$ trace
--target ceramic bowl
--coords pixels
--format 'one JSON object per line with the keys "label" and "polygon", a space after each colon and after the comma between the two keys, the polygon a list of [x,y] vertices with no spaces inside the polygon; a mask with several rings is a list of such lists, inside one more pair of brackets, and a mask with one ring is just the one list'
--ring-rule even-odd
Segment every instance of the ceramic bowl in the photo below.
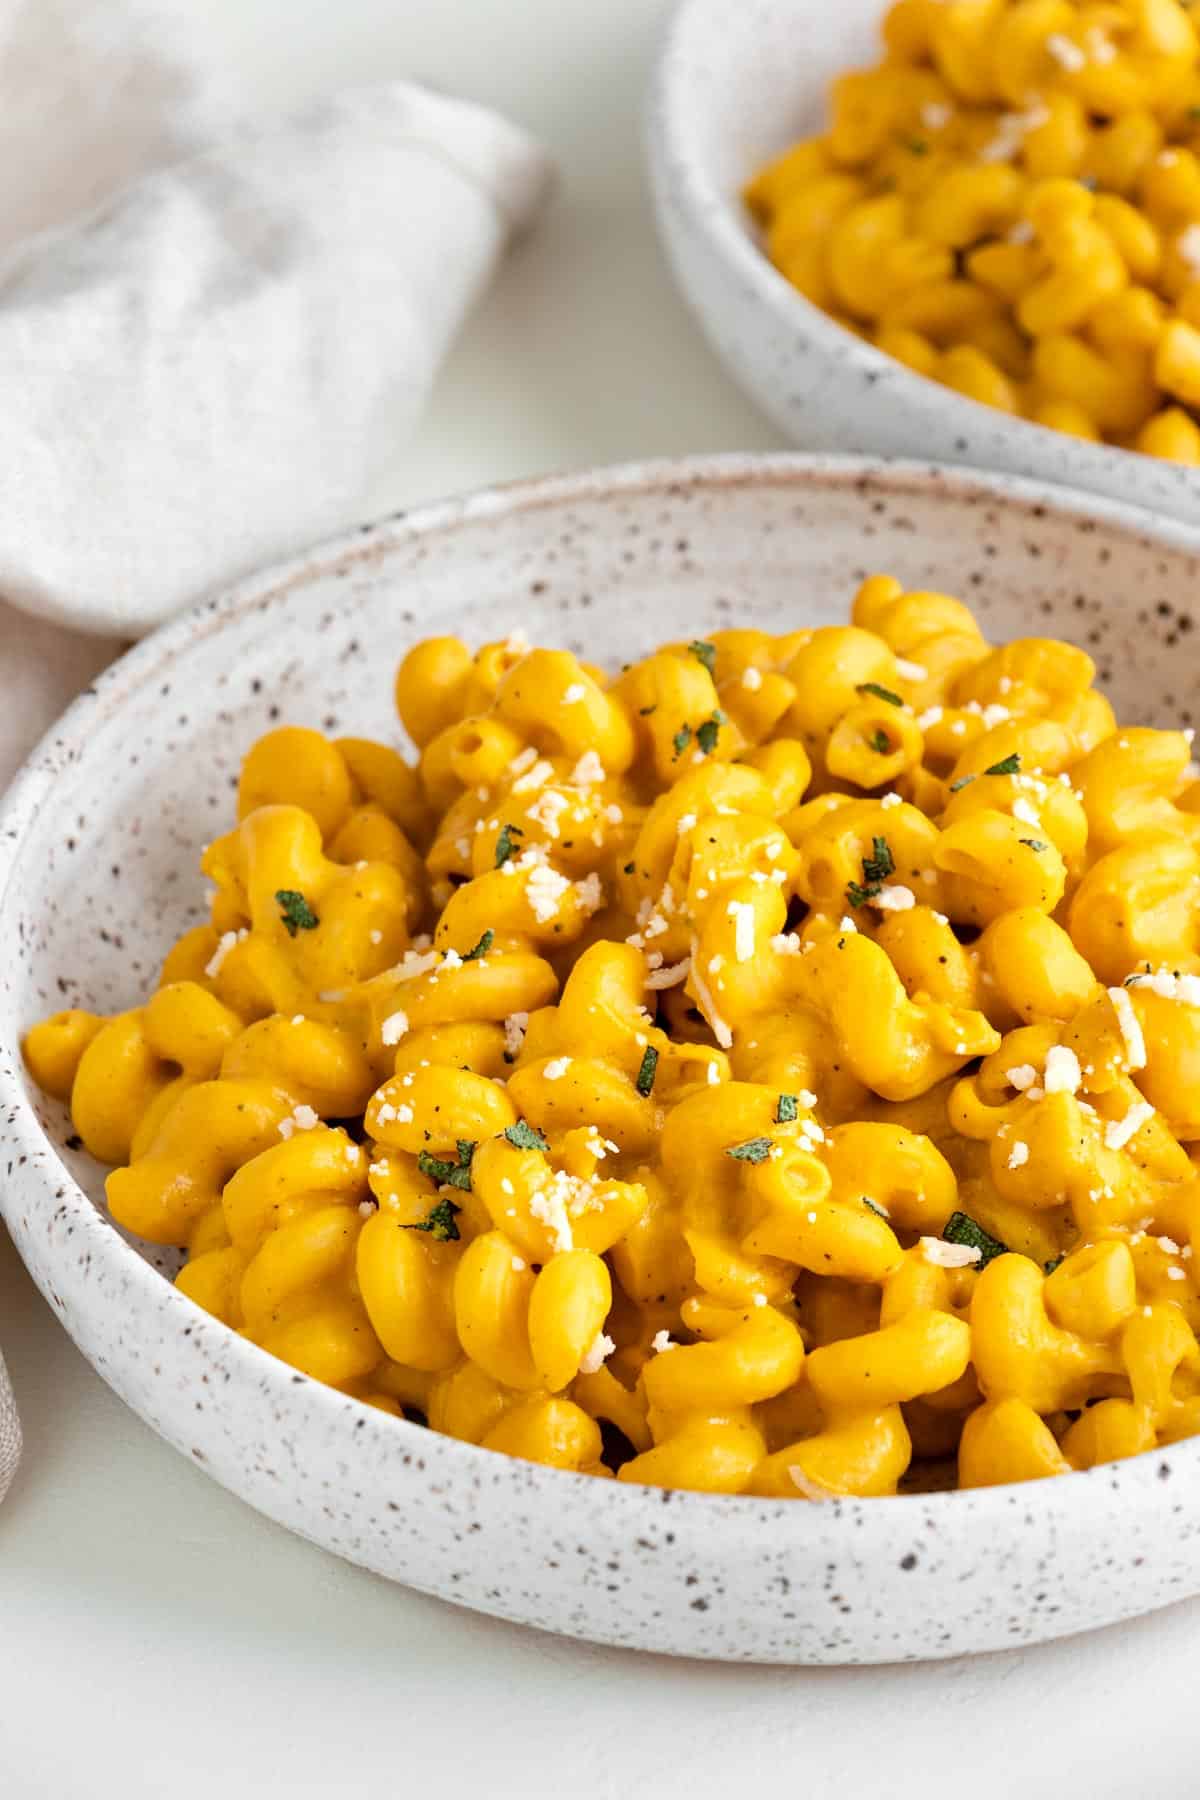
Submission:
{"label": "ceramic bowl", "polygon": [[198,850],[231,819],[240,753],[278,719],[394,738],[390,669],[417,636],[452,630],[481,642],[517,628],[614,665],[661,642],[744,621],[775,630],[843,619],[855,585],[871,568],[966,596],[996,639],[1032,629],[1061,632],[1089,647],[1118,706],[1137,718],[1186,723],[1192,686],[1182,654],[1200,567],[1200,533],[1000,477],[787,456],[698,460],[539,481],[398,517],[264,575],[158,631],[102,676],[48,736],[10,793],[0,824],[0,1205],[24,1262],[81,1350],[135,1411],[209,1474],[286,1527],[378,1573],[486,1612],[596,1641],[704,1657],[806,1663],[932,1658],[1022,1644],[1115,1620],[1200,1590],[1200,1441],[1056,1481],[967,1493],[816,1505],[663,1492],[567,1475],[467,1446],[373,1411],[289,1369],[195,1308],[165,1277],[169,1258],[123,1238],[101,1210],[102,1172],[73,1146],[67,1114],[31,1089],[16,1052],[20,1031],[44,1012],[73,1002],[107,1010],[138,1002],[171,939],[203,913]]}
{"label": "ceramic bowl", "polygon": [[660,233],[681,292],[722,363],[791,441],[809,449],[916,455],[1032,476],[1139,504],[1183,520],[1200,522],[1200,472],[1137,454],[1087,443],[983,406],[914,373],[834,323],[783,279],[767,260],[739,196],[748,176],[798,137],[819,131],[826,120],[825,97],[833,75],[878,60],[878,25],[887,0],[740,0],[683,0],[667,28],[653,81],[647,120],[648,156]]}

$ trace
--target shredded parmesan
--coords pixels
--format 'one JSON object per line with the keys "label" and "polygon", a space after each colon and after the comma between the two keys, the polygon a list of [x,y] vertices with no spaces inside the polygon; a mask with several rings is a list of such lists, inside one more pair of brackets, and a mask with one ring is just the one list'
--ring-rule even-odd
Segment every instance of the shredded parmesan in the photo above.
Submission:
{"label": "shredded parmesan", "polygon": [[727,1050],[733,1046],[733,1035],[728,1025],[717,1012],[713,998],[700,973],[695,952],[696,946],[693,940],[691,964],[691,979],[701,1009],[720,1047]]}
{"label": "shredded parmesan", "polygon": [[845,1497],[837,1491],[810,1477],[800,1465],[788,1465],[788,1475],[798,1492],[811,1502],[823,1503]]}
{"label": "shredded parmesan", "polygon": [[504,1021],[505,1050],[509,1056],[515,1058],[520,1052],[528,1024],[529,1016],[527,1011],[511,1013]]}
{"label": "shredded parmesan", "polygon": [[1111,1149],[1120,1149],[1126,1146],[1133,1137],[1154,1115],[1155,1108],[1143,1100],[1133,1104],[1122,1119],[1109,1122],[1105,1128],[1104,1137],[1106,1146]]}
{"label": "shredded parmesan", "polygon": [[597,753],[593,750],[588,750],[579,759],[571,773],[570,780],[575,786],[588,786],[603,782],[606,778],[606,772]]}
{"label": "shredded parmesan", "polygon": [[1160,968],[1156,973],[1137,974],[1128,978],[1126,985],[1131,988],[1135,987],[1155,994],[1161,998],[1172,1000],[1191,1006],[1200,1006],[1200,976],[1175,972]]}
{"label": "shredded parmesan", "polygon": [[584,1375],[595,1373],[602,1367],[605,1361],[614,1351],[616,1347],[613,1339],[602,1332],[597,1335],[579,1362],[579,1372]]}
{"label": "shredded parmesan", "polygon": [[219,939],[216,949],[205,967],[205,976],[213,980],[218,974],[225,960],[236,944],[246,939],[248,935],[248,928],[226,931]]}
{"label": "shredded parmesan", "polygon": [[558,915],[563,897],[571,885],[567,877],[545,863],[536,863],[527,871],[525,895],[535,919],[540,924],[548,923]]}
{"label": "shredded parmesan", "polygon": [[926,1262],[947,1269],[970,1267],[981,1259],[982,1251],[978,1246],[949,1243],[937,1238],[922,1236],[919,1242],[919,1247]]}
{"label": "shredded parmesan", "polygon": [[1076,1053],[1067,1046],[1055,1045],[1047,1052],[1043,1082],[1045,1094],[1062,1093],[1075,1094],[1082,1082],[1082,1073]]}
{"label": "shredded parmesan", "polygon": [[1057,63],[1066,71],[1070,73],[1078,72],[1086,66],[1088,59],[1086,53],[1062,32],[1055,32],[1048,35],[1045,41],[1045,49]]}
{"label": "shredded parmesan", "polygon": [[651,1349],[658,1355],[677,1347],[672,1341],[668,1331],[664,1328],[657,1332],[651,1342]]}
{"label": "shredded parmesan", "polygon": [[674,964],[651,969],[648,973],[644,984],[646,988],[653,990],[664,990],[679,985],[687,979],[691,966],[691,957],[686,957]]}
{"label": "shredded parmesan", "polygon": [[295,1107],[291,1115],[281,1121],[278,1126],[279,1135],[286,1140],[291,1138],[297,1130],[304,1131],[315,1129],[321,1122],[318,1113],[309,1105],[301,1104]]}
{"label": "shredded parmesan", "polygon": [[386,1046],[393,1046],[400,1042],[409,1029],[408,1017],[402,1010],[396,1010],[384,1020],[381,1027],[381,1041]]}
{"label": "shredded parmesan", "polygon": [[1108,989],[1108,995],[1112,1002],[1125,1047],[1127,1069],[1132,1072],[1143,1069],[1146,1065],[1147,1055],[1143,1031],[1127,991],[1124,987],[1113,987]]}
{"label": "shredded parmesan", "polygon": [[1007,1162],[1008,1169],[1015,1170],[1025,1166],[1029,1161],[1029,1147],[1026,1142],[1018,1140],[1012,1146]]}
{"label": "shredded parmesan", "polygon": [[727,908],[727,915],[735,921],[735,958],[739,964],[752,959],[755,951],[755,912],[751,903],[730,901]]}
{"label": "shredded parmesan", "polygon": [[571,1065],[572,1058],[568,1056],[561,1056],[546,1063],[542,1071],[544,1078],[548,1081],[557,1081],[563,1077]]}
{"label": "shredded parmesan", "polygon": [[871,903],[881,910],[887,912],[898,912],[910,910],[916,903],[915,895],[909,887],[902,885],[885,885],[872,899]]}

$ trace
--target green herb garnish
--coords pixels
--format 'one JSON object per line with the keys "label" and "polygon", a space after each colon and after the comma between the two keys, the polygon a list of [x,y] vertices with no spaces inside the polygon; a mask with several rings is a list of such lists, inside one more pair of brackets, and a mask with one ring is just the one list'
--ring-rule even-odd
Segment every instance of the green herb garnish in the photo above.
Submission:
{"label": "green herb garnish", "polygon": [[929,146],[926,141],[919,139],[913,139],[908,142],[907,147],[911,154],[922,156],[928,153]]}
{"label": "green herb garnish", "polygon": [[514,1147],[521,1149],[535,1149],[545,1153],[548,1149],[547,1141],[526,1120],[519,1120],[504,1130],[503,1136]]}
{"label": "green herb garnish", "polygon": [[648,1045],[645,1049],[635,1084],[638,1092],[644,1097],[648,1097],[653,1089],[659,1058],[659,1051],[654,1047]]}
{"label": "green herb garnish", "polygon": [[856,691],[862,694],[869,694],[899,708],[903,706],[904,702],[900,696],[875,682],[858,683]]}
{"label": "green herb garnish", "polygon": [[1008,1253],[1008,1246],[985,1231],[976,1221],[959,1209],[950,1216],[941,1234],[943,1241],[979,1249],[981,1253],[979,1261],[973,1266],[980,1269],[995,1258]]}
{"label": "green herb garnish", "polygon": [[771,1138],[765,1136],[761,1136],[746,1141],[740,1144],[726,1148],[725,1154],[735,1160],[756,1164],[763,1162],[769,1157],[772,1146]]}
{"label": "green herb garnish", "polygon": [[426,1232],[437,1242],[459,1241],[460,1235],[455,1218],[462,1209],[447,1197],[443,1197],[432,1208],[423,1220],[410,1223],[402,1228]]}
{"label": "green herb garnish", "polygon": [[1034,838],[1023,838],[1018,841],[1036,852],[1042,852],[1048,850],[1049,844],[1042,840]]}
{"label": "green herb garnish", "polygon": [[639,715],[644,717],[652,715],[657,709],[656,703],[643,707],[639,709]]}
{"label": "green herb garnish", "polygon": [[471,1191],[470,1167],[475,1148],[474,1141],[458,1140],[457,1145],[458,1159],[455,1164],[424,1151],[419,1152],[417,1160],[420,1172],[441,1183],[464,1191]]}
{"label": "green herb garnish", "polygon": [[1043,1265],[1043,1270],[1045,1275],[1050,1275],[1060,1266],[1065,1259],[1065,1254],[1061,1254],[1047,1261]]}
{"label": "green herb garnish", "polygon": [[726,721],[726,715],[718,709],[699,726],[696,732],[697,743],[704,755],[711,755],[716,748],[720,726]]}
{"label": "green herb garnish", "polygon": [[518,847],[514,844],[513,839],[524,835],[523,829],[507,822],[503,827],[497,839],[495,849],[495,867],[500,868],[517,854]]}
{"label": "green herb garnish", "polygon": [[798,1101],[797,1096],[789,1094],[779,1094],[775,1117],[777,1123],[784,1123],[795,1122],[798,1117]]}
{"label": "green herb garnish", "polygon": [[495,939],[495,932],[490,928],[485,931],[472,949],[462,955],[461,959],[464,963],[483,958],[491,948]]}
{"label": "green herb garnish", "polygon": [[677,733],[672,741],[676,757],[682,755],[687,748],[692,738],[692,727],[686,723]]}
{"label": "green herb garnish", "polygon": [[1021,764],[1019,753],[1014,752],[988,768],[984,770],[985,775],[994,776],[1011,776],[1019,772]]}
{"label": "green herb garnish", "polygon": [[877,729],[869,740],[872,748],[875,752],[882,755],[888,754],[891,748],[890,742],[885,732],[881,729]]}
{"label": "green herb garnish", "polygon": [[318,927],[319,919],[300,891],[283,889],[276,891],[275,898],[281,909],[281,918],[290,938],[294,938],[299,930],[310,930]]}
{"label": "green herb garnish", "polygon": [[704,666],[711,678],[715,674],[716,649],[712,643],[704,640],[694,640],[687,645],[689,653]]}
{"label": "green herb garnish", "polygon": [[951,783],[949,791],[953,793],[960,791],[968,785],[973,782],[976,777],[972,774],[968,774]]}
{"label": "green herb garnish", "polygon": [[863,859],[863,871],[868,883],[882,882],[895,871],[894,859],[885,837],[874,835],[872,841],[872,855]]}
{"label": "green herb garnish", "polygon": [[887,1213],[876,1203],[865,1195],[860,1197],[862,1204],[886,1222],[889,1222]]}
{"label": "green herb garnish", "polygon": [[850,882],[846,890],[847,901],[853,907],[859,907],[878,896],[886,879],[894,872],[895,866],[893,857],[886,839],[881,836],[872,836],[872,853],[862,858],[864,883]]}

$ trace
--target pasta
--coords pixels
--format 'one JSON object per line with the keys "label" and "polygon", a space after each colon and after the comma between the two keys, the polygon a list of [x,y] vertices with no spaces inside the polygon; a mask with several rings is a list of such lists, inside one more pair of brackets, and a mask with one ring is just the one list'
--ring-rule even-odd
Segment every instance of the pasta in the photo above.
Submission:
{"label": "pasta", "polygon": [[810,301],[905,365],[975,400],[1061,431],[1191,465],[1200,463],[1200,40],[1185,0],[893,0],[882,21],[883,60],[832,83],[827,131],[795,145],[753,177],[745,196],[773,265]]}
{"label": "pasta", "polygon": [[199,1307],[289,1365],[385,1412],[509,1455],[625,1482],[816,1501],[1047,1477],[1139,1452],[1200,1430],[1200,1099],[1200,791],[1189,732],[1119,727],[1082,649],[1034,636],[992,648],[961,601],[877,575],[859,587],[849,625],[783,633],[741,628],[663,647],[616,675],[515,637],[472,652],[452,638],[418,644],[399,667],[396,705],[420,756],[415,769],[390,747],[289,726],[268,733],[244,759],[235,827],[204,850],[212,916],[174,945],[151,998],[108,1019],[75,1009],[32,1026],[23,1047],[32,1078],[68,1105],[83,1145],[105,1163],[112,1218],[147,1240],[187,1251],[177,1284]]}

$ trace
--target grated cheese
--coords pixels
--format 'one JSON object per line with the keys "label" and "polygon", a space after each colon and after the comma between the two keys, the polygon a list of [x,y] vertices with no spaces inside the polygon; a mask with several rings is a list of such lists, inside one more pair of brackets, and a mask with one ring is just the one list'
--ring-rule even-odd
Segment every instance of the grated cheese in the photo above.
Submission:
{"label": "grated cheese", "polygon": [[246,939],[249,934],[248,928],[226,931],[219,939],[216,949],[205,967],[205,976],[213,980],[218,974],[225,960],[236,944]]}
{"label": "grated cheese", "polygon": [[1088,59],[1084,51],[1062,32],[1055,32],[1048,35],[1045,41],[1045,48],[1054,60],[1066,71],[1070,73],[1078,72],[1086,67]]}
{"label": "grated cheese", "polygon": [[1200,1006],[1200,976],[1169,971],[1161,967],[1156,973],[1135,974],[1128,978],[1126,985],[1131,988],[1136,987],[1153,993],[1164,999],[1174,1000],[1186,1005]]}
{"label": "grated cheese", "polygon": [[739,964],[752,959],[755,951],[755,914],[753,905],[748,902],[730,901],[727,907],[727,915],[734,920],[735,929],[734,936],[735,959]]}
{"label": "grated cheese", "polygon": [[562,703],[566,705],[574,705],[584,700],[586,696],[586,686],[580,681],[569,685],[564,691],[562,697]]}
{"label": "grated cheese", "polygon": [[586,1375],[597,1372],[603,1365],[608,1356],[612,1354],[616,1347],[612,1338],[602,1332],[597,1335],[579,1362],[579,1372]]}
{"label": "grated cheese", "polygon": [[526,880],[525,896],[536,921],[544,924],[555,918],[559,912],[562,899],[571,885],[567,877],[551,867],[548,863],[535,863],[529,870]]}
{"label": "grated cheese", "polygon": [[691,957],[686,957],[674,964],[652,969],[648,974],[644,984],[646,988],[653,990],[665,990],[683,983],[687,979],[691,966]]}
{"label": "grated cheese", "polygon": [[543,1069],[544,1078],[548,1081],[557,1081],[563,1077],[571,1065],[572,1058],[568,1056],[561,1056],[546,1063]]}
{"label": "grated cheese", "polygon": [[970,1267],[981,1259],[982,1252],[979,1246],[949,1243],[937,1238],[922,1236],[918,1244],[925,1260],[932,1265],[948,1269]]}
{"label": "grated cheese", "polygon": [[511,1014],[504,1019],[505,1049],[509,1056],[515,1058],[520,1052],[528,1024],[529,1016],[527,1010]]}
{"label": "grated cheese", "polygon": [[1123,987],[1108,988],[1109,997],[1112,1002],[1125,1047],[1127,1068],[1131,1071],[1143,1069],[1146,1065],[1147,1056],[1144,1035],[1127,990]]}
{"label": "grated cheese", "polygon": [[588,750],[579,759],[570,775],[571,782],[578,786],[594,785],[603,782],[606,778],[606,772],[597,753],[593,750]]}
{"label": "grated cheese", "polygon": [[844,1498],[839,1492],[810,1477],[800,1465],[788,1465],[788,1476],[796,1488],[809,1502],[825,1503],[829,1501]]}
{"label": "grated cheese", "polygon": [[661,1354],[677,1347],[672,1341],[666,1328],[657,1331],[651,1343],[651,1348],[654,1353]]}
{"label": "grated cheese", "polygon": [[1067,1046],[1055,1045],[1047,1052],[1043,1081],[1044,1093],[1064,1093],[1075,1094],[1082,1082],[1082,1072],[1076,1053]]}
{"label": "grated cheese", "polygon": [[604,903],[604,891],[598,874],[594,871],[575,884],[575,893],[581,909],[589,916],[598,911]]}
{"label": "grated cheese", "polygon": [[712,996],[700,974],[696,958],[696,945],[693,939],[692,954],[691,979],[701,1009],[720,1047],[727,1050],[733,1046],[733,1035],[728,1025],[717,1012]]}
{"label": "grated cheese", "polygon": [[1122,1149],[1154,1115],[1155,1109],[1147,1102],[1143,1100],[1133,1104],[1122,1119],[1110,1122],[1105,1126],[1104,1138],[1106,1146],[1111,1149]]}
{"label": "grated cheese", "polygon": [[1007,1161],[1008,1169],[1015,1170],[1025,1166],[1029,1161],[1029,1147],[1026,1142],[1018,1140],[1013,1145]]}
{"label": "grated cheese", "polygon": [[899,912],[909,910],[915,906],[916,900],[911,888],[901,885],[885,885],[870,903],[880,910],[887,912]]}
{"label": "grated cheese", "polygon": [[539,759],[512,784],[511,792],[515,794],[535,791],[544,786],[554,774],[553,764],[543,759]]}
{"label": "grated cheese", "polygon": [[381,1041],[386,1046],[393,1046],[400,1042],[409,1029],[408,1017],[402,1010],[396,1010],[384,1020],[381,1027]]}

